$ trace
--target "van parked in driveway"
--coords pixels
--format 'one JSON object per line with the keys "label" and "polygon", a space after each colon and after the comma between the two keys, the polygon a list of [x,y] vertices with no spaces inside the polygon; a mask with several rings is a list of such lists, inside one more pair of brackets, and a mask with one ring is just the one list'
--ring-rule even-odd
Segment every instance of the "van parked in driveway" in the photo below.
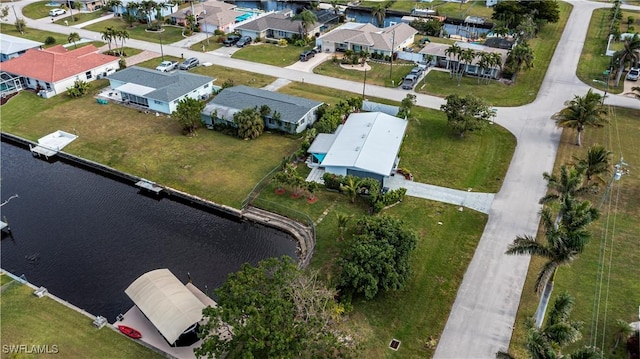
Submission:
{"label": "van parked in driveway", "polygon": [[309,51],[305,51],[300,54],[300,61],[307,61],[315,56],[315,52],[311,50],[307,50]]}
{"label": "van parked in driveway", "polygon": [[54,17],[61,15],[64,15],[66,12],[67,11],[61,8],[57,8],[49,11],[49,16]]}

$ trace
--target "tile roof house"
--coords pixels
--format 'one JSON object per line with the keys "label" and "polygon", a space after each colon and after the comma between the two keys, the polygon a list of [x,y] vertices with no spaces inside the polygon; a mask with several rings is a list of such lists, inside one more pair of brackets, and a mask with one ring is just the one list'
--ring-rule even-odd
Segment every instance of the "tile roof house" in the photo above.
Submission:
{"label": "tile roof house", "polygon": [[364,24],[360,23],[347,23],[321,36],[316,41],[316,45],[320,46],[325,51],[330,52],[352,50],[357,52],[363,51],[385,55],[389,55],[413,44],[415,35],[419,32],[405,23],[400,23],[384,28],[379,28],[369,23]]}
{"label": "tile roof house", "polygon": [[[272,13],[236,27],[236,31],[241,33],[242,36],[249,36],[253,39],[259,37],[262,39],[273,39],[290,38],[294,35],[299,34],[303,31],[302,22],[299,20],[292,20],[294,14],[290,11],[284,12]],[[308,36],[314,36],[320,32],[321,23],[315,23],[307,30]]]}
{"label": "tile roof house", "polygon": [[[433,43],[427,43],[419,52],[426,59],[428,55],[434,59],[430,62],[436,66],[449,68],[457,63],[457,59],[451,55],[447,56],[445,51],[453,45],[431,42]],[[484,69],[485,75],[488,75],[493,78],[499,78],[500,74],[500,70],[505,64],[508,54],[508,50],[465,42],[455,42],[462,50],[471,49],[477,53],[483,52],[488,53],[495,53],[499,55],[501,60],[500,66],[493,66],[488,69]],[[466,73],[474,75],[480,75],[480,67],[478,66],[479,58],[477,55],[470,65],[465,70]]]}
{"label": "tile roof house", "polygon": [[276,112],[280,114],[280,119],[269,116],[265,118],[265,128],[279,130],[290,133],[299,133],[312,126],[317,119],[316,110],[323,103],[303,98],[282,94],[275,92],[243,86],[226,88],[207,104],[201,113],[203,122],[210,128],[217,124],[233,125],[233,115],[241,110],[266,105],[271,109],[272,114]]}
{"label": "tile roof house", "polygon": [[192,9],[188,8],[179,10],[168,16],[174,24],[183,25],[186,23],[186,17],[193,12],[197,18],[201,31],[209,33],[219,30],[226,32],[232,32],[236,23],[245,19],[256,16],[253,12],[238,11],[235,4],[231,4],[218,0],[211,0],[195,5]]}
{"label": "tile roof house", "polygon": [[1,70],[7,73],[21,77],[24,87],[34,89],[42,96],[47,98],[65,92],[76,80],[91,81],[108,75],[114,72],[119,68],[118,57],[98,53],[98,49],[94,45],[89,45],[76,49],[68,50],[61,45],[41,50],[37,49],[30,49],[21,56],[2,63]]}
{"label": "tile roof house", "polygon": [[42,43],[22,38],[0,33],[0,63],[10,59],[17,57],[25,53],[27,50],[32,49],[40,48],[44,44]]}
{"label": "tile roof house", "polygon": [[339,126],[334,134],[319,134],[307,151],[312,154],[312,162],[314,166],[324,168],[325,172],[343,176],[352,175],[362,178],[372,178],[382,181],[393,173],[397,167],[399,160],[398,156],[409,121],[380,112],[369,112],[367,113],[352,113],[343,125]]}
{"label": "tile roof house", "polygon": [[180,100],[185,98],[204,99],[209,97],[214,89],[213,83],[215,79],[205,76],[179,71],[169,73],[133,66],[113,74],[108,77],[111,89],[126,103],[133,104],[150,110],[167,114],[174,112]]}

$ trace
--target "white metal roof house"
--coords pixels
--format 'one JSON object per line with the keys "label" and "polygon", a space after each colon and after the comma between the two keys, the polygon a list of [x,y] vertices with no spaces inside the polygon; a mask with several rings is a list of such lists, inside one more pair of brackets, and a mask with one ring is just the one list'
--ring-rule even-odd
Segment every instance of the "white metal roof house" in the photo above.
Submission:
{"label": "white metal roof house", "polygon": [[133,66],[108,76],[111,89],[120,95],[123,101],[154,111],[169,114],[175,111],[179,101],[187,97],[198,99],[208,98],[212,94],[214,78],[181,71],[167,73]]}
{"label": "white metal roof house", "polygon": [[[222,124],[233,125],[233,114],[244,109],[258,107],[266,105],[271,109],[272,113],[276,112],[280,114],[280,120],[269,117],[265,118],[265,128],[279,130],[290,133],[299,133],[312,126],[317,119],[316,110],[323,103],[303,98],[245,86],[234,86],[223,90],[213,99],[208,103],[201,113],[202,119],[207,127],[212,128],[214,124]],[[217,116],[214,119],[214,112]]]}
{"label": "white metal roof house", "polygon": [[334,134],[319,134],[308,150],[319,167],[323,167],[326,172],[344,176],[351,175],[363,178],[367,177],[377,179],[381,181],[386,177],[390,176],[397,167],[399,160],[398,156],[408,123],[406,120],[380,112],[371,112],[367,113],[354,113],[349,116],[345,124],[341,125]]}
{"label": "white metal roof house", "polygon": [[371,53],[378,53],[384,55],[389,55],[413,44],[415,35],[419,32],[405,23],[400,23],[384,28],[379,28],[369,23],[364,24],[360,23],[347,23],[321,36],[316,41],[316,45],[321,46],[322,50],[330,52],[352,50],[357,52],[364,51]]}
{"label": "white metal roof house", "polygon": [[0,63],[5,61],[19,56],[25,53],[28,49],[40,48],[44,44],[39,42],[30,40],[1,33],[0,34]]}

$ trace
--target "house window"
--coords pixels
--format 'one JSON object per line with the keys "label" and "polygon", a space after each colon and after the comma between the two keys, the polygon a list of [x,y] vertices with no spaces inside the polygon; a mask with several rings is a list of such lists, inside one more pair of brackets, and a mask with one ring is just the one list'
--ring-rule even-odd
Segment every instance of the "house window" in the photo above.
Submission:
{"label": "house window", "polygon": [[89,71],[85,73],[86,77],[88,80],[92,78],[92,74],[91,71]]}
{"label": "house window", "polygon": [[154,104],[161,105],[163,104],[161,101],[155,100],[154,99]]}
{"label": "house window", "polygon": [[50,83],[46,83],[46,89],[49,91],[52,89]]}

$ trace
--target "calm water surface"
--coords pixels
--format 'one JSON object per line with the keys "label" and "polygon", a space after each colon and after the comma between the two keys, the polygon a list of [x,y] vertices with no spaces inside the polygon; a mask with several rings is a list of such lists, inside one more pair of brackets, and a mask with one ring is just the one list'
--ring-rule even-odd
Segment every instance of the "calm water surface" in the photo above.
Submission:
{"label": "calm water surface", "polygon": [[126,312],[133,304],[124,293],[125,288],[139,276],[153,269],[168,268],[183,282],[187,281],[189,272],[195,285],[210,292],[224,282],[228,274],[238,270],[245,261],[254,264],[265,258],[284,255],[295,256],[296,244],[291,236],[280,231],[250,223],[234,221],[166,199],[159,200],[140,194],[136,187],[107,178],[60,161],[49,163],[33,157],[28,150],[1,142],[1,203],[16,193],[20,196],[2,207],[1,216],[6,217],[12,228],[13,238],[3,237],[1,244],[1,267],[17,275],[24,274],[29,281],[38,286],[44,286],[52,293],[95,315],[103,315],[112,323],[118,314]]}

